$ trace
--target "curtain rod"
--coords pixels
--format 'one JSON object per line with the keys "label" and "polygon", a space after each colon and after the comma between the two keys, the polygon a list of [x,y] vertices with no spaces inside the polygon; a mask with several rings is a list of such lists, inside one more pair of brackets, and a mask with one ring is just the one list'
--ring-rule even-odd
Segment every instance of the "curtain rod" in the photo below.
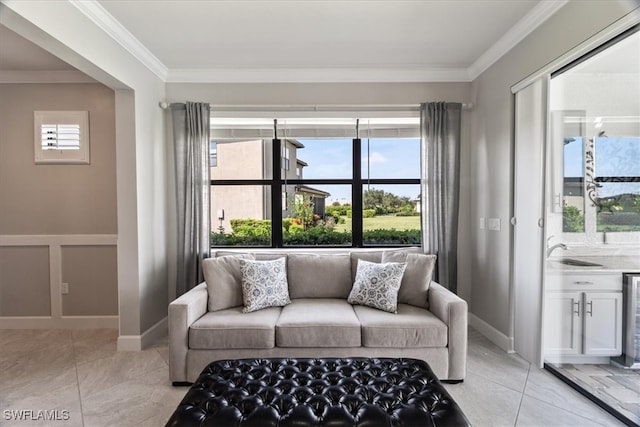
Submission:
{"label": "curtain rod", "polygon": [[[211,111],[226,112],[322,112],[354,112],[385,111],[419,111],[421,104],[372,104],[354,105],[346,104],[334,105],[328,104],[322,105],[318,104],[308,105],[254,105],[220,104],[210,104]],[[168,109],[173,104],[163,101],[158,104],[163,109]],[[473,103],[462,103],[463,110],[469,110],[473,109]]]}

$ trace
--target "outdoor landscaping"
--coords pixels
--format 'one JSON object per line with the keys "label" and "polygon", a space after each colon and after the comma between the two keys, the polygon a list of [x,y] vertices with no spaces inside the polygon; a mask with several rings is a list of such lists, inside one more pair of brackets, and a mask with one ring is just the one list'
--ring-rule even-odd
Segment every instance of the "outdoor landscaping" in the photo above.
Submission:
{"label": "outdoor landscaping", "polygon": [[[369,190],[364,192],[363,229],[363,240],[365,244],[378,245],[419,245],[421,241],[420,215],[408,198],[396,196],[381,190]],[[282,220],[283,241],[285,245],[298,246],[350,246],[352,241],[352,206],[336,204],[326,207],[324,218],[313,213],[313,206],[309,200],[297,200],[294,205],[291,216]],[[271,220],[243,219],[231,219],[231,234],[223,231],[212,232],[211,239],[212,246],[271,246]]]}
{"label": "outdoor landscaping", "polygon": [[[640,195],[634,194],[624,194],[616,197],[602,199],[598,199],[597,226],[597,232],[623,232],[640,231]],[[563,231],[568,232],[584,232],[584,214],[577,208],[573,206],[565,206],[563,209]]]}

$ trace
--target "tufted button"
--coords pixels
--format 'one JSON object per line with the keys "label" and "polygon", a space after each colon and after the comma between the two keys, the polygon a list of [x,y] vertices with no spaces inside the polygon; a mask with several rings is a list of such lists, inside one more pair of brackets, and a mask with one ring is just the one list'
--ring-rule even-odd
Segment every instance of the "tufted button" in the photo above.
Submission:
{"label": "tufted button", "polygon": [[166,426],[279,427],[298,427],[311,426],[352,427],[403,426],[408,427],[450,425],[469,425],[468,421],[457,405],[437,380],[426,363],[412,359],[358,358],[290,359],[250,359],[213,362],[208,366],[188,392],[168,422]]}

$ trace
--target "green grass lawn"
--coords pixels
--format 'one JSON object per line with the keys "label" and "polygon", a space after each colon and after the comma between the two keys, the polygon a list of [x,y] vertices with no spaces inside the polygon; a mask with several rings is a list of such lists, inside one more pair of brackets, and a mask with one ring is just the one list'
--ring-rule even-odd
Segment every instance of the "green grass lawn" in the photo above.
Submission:
{"label": "green grass lawn", "polygon": [[[407,230],[410,229],[420,229],[420,216],[404,216],[383,215],[379,216],[376,216],[372,218],[363,218],[363,226],[364,230],[385,229]],[[344,224],[337,224],[335,228],[336,231],[346,231],[351,230],[352,218],[342,217],[346,219]]]}

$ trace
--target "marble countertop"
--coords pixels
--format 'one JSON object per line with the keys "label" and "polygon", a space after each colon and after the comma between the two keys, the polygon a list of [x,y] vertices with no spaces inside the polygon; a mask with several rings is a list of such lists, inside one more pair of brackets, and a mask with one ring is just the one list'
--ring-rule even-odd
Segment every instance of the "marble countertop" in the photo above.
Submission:
{"label": "marble countertop", "polygon": [[[634,256],[554,256],[547,259],[547,272],[570,273],[591,273],[596,274],[619,273],[640,273],[640,257]],[[598,266],[583,266],[569,265],[561,263],[562,258],[572,260],[576,260],[596,264]]]}

